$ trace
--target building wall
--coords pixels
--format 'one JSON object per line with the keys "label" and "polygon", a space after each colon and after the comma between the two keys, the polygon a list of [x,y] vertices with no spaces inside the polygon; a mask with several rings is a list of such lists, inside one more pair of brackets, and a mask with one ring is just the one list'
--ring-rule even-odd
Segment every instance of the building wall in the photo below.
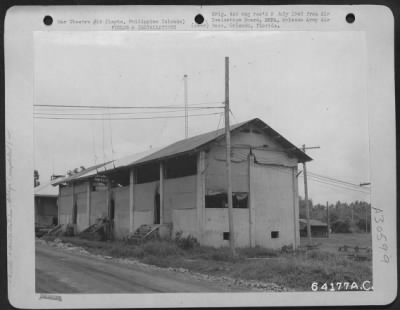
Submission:
{"label": "building wall", "polygon": [[[205,222],[203,236],[203,244],[205,245],[217,247],[224,246],[229,246],[229,240],[223,240],[223,232],[229,232],[228,212],[228,208],[222,208],[218,209],[205,209]],[[233,217],[235,236],[235,245],[238,247],[248,247],[250,243],[249,226],[249,209],[233,209]]]}
{"label": "building wall", "polygon": [[158,180],[153,182],[151,182],[139,184],[135,184],[135,188],[134,197],[135,201],[134,205],[135,207],[135,211],[149,211],[154,212],[154,207],[155,197],[159,184]]}
{"label": "building wall", "polygon": [[59,224],[68,224],[72,223],[72,207],[73,201],[72,192],[72,188],[68,187],[61,187],[59,192],[58,203],[58,210]]}
{"label": "building wall", "polygon": [[129,233],[130,216],[129,213],[129,186],[125,186],[127,187],[115,188],[113,190],[113,197],[115,206],[114,221],[114,230],[115,238],[122,239],[120,238],[126,237]]}
{"label": "building wall", "polygon": [[[231,141],[232,147],[231,156],[232,190],[235,192],[247,192],[249,187],[248,182],[248,156],[250,152],[250,147],[259,147],[265,145],[269,146],[265,149],[253,149],[252,151],[255,156],[256,160],[266,164],[276,164],[288,166],[296,166],[298,161],[294,158],[289,158],[287,154],[283,152],[283,148],[275,141],[271,138],[263,134],[258,134],[251,132],[248,133],[239,131],[232,134]],[[226,145],[223,139],[213,144],[206,157],[207,164],[206,165],[206,189],[215,191],[226,190],[227,186],[226,171],[225,163],[226,157]],[[255,127],[250,127],[250,129],[258,129]]]}
{"label": "building wall", "polygon": [[88,227],[87,208],[87,190],[85,189],[84,193],[80,190],[77,194],[76,192],[77,212],[77,225],[76,227],[78,232],[82,231]]}
{"label": "building wall", "polygon": [[[172,223],[173,221],[172,211],[179,209],[196,209],[196,175],[178,178],[170,179],[164,179],[164,223]],[[191,214],[191,212],[175,212],[175,219],[180,214]]]}
{"label": "building wall", "polygon": [[[227,185],[226,168],[225,163],[226,156],[225,147],[215,146],[206,154],[206,193],[208,190],[217,191],[226,191]],[[247,157],[249,153],[249,150],[243,149],[238,149],[236,150],[232,150],[232,162],[231,166],[232,180],[232,190],[235,192],[248,192],[248,170]]]}
{"label": "building wall", "polygon": [[197,220],[197,209],[173,209],[171,213],[172,217],[172,237],[175,238],[177,232],[182,233],[182,237],[187,237],[189,234],[199,240],[199,234]]}
{"label": "building wall", "polygon": [[53,217],[58,218],[57,197],[39,197],[35,196],[35,223],[43,225],[52,225],[53,223]]}
{"label": "building wall", "polygon": [[[255,241],[256,245],[268,248],[279,248],[285,245],[294,245],[297,237],[295,222],[293,182],[293,168],[255,164],[251,172],[252,200],[255,211]],[[275,239],[271,237],[271,231],[279,231],[279,237]]]}
{"label": "building wall", "polygon": [[[252,187],[250,199],[253,206],[254,214],[253,219],[254,245],[270,248],[279,248],[285,245],[297,245],[299,238],[297,231],[298,205],[296,204],[297,190],[297,180],[294,175],[297,170],[297,159],[289,157],[283,150],[281,146],[272,139],[263,134],[258,134],[251,132],[236,132],[232,137],[231,167],[232,175],[232,192],[250,192],[250,185]],[[215,143],[206,155],[206,193],[222,191],[226,192],[225,141],[221,140]],[[203,236],[204,244],[215,246],[224,246],[230,243],[222,239],[222,233],[229,231],[227,209],[209,209],[205,209],[204,231]],[[238,247],[250,246],[251,229],[250,222],[250,209],[234,209],[235,233],[236,243]],[[266,146],[265,150],[258,148],[252,150],[255,162],[249,177],[249,146],[255,147]],[[279,231],[279,238],[271,238],[271,231]]]}
{"label": "building wall", "polygon": [[153,214],[154,216],[153,210],[145,210],[143,211],[134,211],[133,214],[133,231],[134,231],[140,227],[141,225],[146,224],[148,225],[153,224],[154,220],[153,219]]}
{"label": "building wall", "polygon": [[97,219],[107,216],[108,216],[107,201],[107,191],[103,190],[101,191],[95,191],[91,193],[91,204],[90,223],[95,224]]}

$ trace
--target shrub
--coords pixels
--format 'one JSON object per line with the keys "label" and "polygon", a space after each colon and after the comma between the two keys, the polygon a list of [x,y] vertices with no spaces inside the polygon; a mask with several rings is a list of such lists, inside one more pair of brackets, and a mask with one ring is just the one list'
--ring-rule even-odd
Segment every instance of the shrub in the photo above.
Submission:
{"label": "shrub", "polygon": [[189,235],[186,237],[182,237],[182,232],[178,232],[176,233],[175,242],[178,247],[184,250],[191,249],[200,245],[196,238],[190,235]]}
{"label": "shrub", "polygon": [[332,223],[331,227],[333,232],[338,233],[351,233],[350,224],[350,222],[346,220],[347,221],[340,221],[340,220],[333,223]]}

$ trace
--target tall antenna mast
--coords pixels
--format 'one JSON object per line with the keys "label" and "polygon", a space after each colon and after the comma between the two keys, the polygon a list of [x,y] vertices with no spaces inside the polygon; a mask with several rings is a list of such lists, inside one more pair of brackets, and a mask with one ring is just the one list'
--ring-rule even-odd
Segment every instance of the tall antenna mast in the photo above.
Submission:
{"label": "tall antenna mast", "polygon": [[188,77],[186,73],[184,76],[184,96],[185,114],[185,139],[189,138],[188,137],[188,90],[187,79]]}

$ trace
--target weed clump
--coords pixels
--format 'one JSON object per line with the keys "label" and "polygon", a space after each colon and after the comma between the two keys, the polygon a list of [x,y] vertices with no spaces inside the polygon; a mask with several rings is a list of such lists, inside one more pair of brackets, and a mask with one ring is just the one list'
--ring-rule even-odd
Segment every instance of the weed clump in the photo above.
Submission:
{"label": "weed clump", "polygon": [[180,249],[186,250],[194,248],[200,246],[200,245],[196,238],[190,235],[186,236],[187,237],[182,237],[182,232],[176,232],[175,242]]}
{"label": "weed clump", "polygon": [[182,255],[182,251],[181,250],[174,242],[158,240],[152,240],[140,245],[143,249],[145,255],[151,255],[161,257],[166,257],[176,255]]}

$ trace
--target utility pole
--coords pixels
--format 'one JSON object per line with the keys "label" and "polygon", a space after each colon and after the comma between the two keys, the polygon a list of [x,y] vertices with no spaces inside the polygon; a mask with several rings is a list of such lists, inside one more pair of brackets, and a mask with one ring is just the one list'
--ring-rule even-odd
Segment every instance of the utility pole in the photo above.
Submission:
{"label": "utility pole", "polygon": [[353,225],[354,221],[354,203],[351,207],[351,222]]}
{"label": "utility pole", "polygon": [[326,204],[327,216],[327,235],[329,239],[330,237],[330,225],[329,210],[329,204],[327,200]]}
{"label": "utility pole", "polygon": [[188,137],[188,88],[187,81],[188,77],[186,73],[184,76],[184,96],[185,114],[185,139],[189,138]]}
{"label": "utility pole", "polygon": [[228,208],[229,230],[229,237],[230,245],[232,256],[236,256],[235,243],[234,233],[233,212],[232,194],[231,173],[231,148],[230,131],[229,114],[230,110],[229,103],[229,57],[225,57],[225,110],[224,108],[225,116],[225,125],[226,147],[226,160],[227,182],[227,190]]}
{"label": "utility pole", "polygon": [[[311,230],[310,219],[310,212],[308,196],[308,192],[307,175],[306,163],[305,161],[301,164],[303,164],[303,171],[305,198],[306,211],[307,227],[307,232],[308,242],[311,246],[312,242]],[[303,143],[302,150],[305,154],[306,149],[315,149],[320,148],[319,146],[313,147],[306,147]]]}
{"label": "utility pole", "polygon": [[[367,234],[368,230],[368,207],[366,204],[365,209],[365,231]],[[367,186],[371,185],[371,182],[362,182],[364,183],[360,183],[360,187]]]}

